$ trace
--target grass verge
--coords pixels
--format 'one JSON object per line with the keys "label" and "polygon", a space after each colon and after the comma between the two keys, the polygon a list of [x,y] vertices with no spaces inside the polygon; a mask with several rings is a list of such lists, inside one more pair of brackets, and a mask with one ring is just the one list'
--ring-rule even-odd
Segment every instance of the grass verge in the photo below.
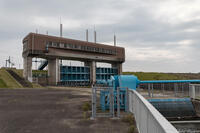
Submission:
{"label": "grass verge", "polygon": [[84,102],[82,106],[83,114],[83,119],[89,119],[90,117],[91,112],[90,114],[91,108],[91,102],[87,101],[88,102]]}
{"label": "grass verge", "polygon": [[8,87],[6,83],[1,79],[0,80],[0,88],[7,88]]}
{"label": "grass verge", "polygon": [[133,115],[133,114],[130,113],[122,117],[122,121],[129,124],[129,127],[127,133],[139,133],[137,131],[135,119]]}

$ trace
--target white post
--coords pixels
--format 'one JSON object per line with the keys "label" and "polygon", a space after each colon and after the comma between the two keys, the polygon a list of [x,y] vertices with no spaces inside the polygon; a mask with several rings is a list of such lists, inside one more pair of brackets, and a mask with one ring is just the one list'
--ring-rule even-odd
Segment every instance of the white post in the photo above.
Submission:
{"label": "white post", "polygon": [[191,98],[195,99],[195,85],[191,85],[190,90],[190,98]]}
{"label": "white post", "polygon": [[117,116],[119,119],[120,115],[120,98],[119,100],[120,96],[120,88],[117,88]]}

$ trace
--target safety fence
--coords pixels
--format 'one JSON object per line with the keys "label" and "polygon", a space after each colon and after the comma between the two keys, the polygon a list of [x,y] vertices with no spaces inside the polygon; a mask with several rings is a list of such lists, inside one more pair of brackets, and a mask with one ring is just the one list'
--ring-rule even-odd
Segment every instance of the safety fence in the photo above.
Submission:
{"label": "safety fence", "polygon": [[168,96],[173,97],[181,97],[179,98],[184,97],[182,98],[187,97],[189,97],[189,87],[190,83],[179,83],[173,82],[175,83],[146,83],[140,84],[140,85],[137,90],[141,94],[146,97],[170,97]]}
{"label": "safety fence", "polygon": [[[92,118],[101,117],[115,117],[113,116],[114,114],[114,103],[113,99],[114,101],[113,91],[113,87],[93,87],[92,90]],[[106,108],[110,111],[102,111],[101,106],[102,108],[101,101],[101,96],[100,96],[102,92],[107,92],[108,96],[107,94],[107,98],[110,100],[107,102],[108,108]],[[106,106],[106,105],[107,104],[103,105]]]}
{"label": "safety fence", "polygon": [[134,115],[139,133],[178,133],[177,129],[171,125],[172,124],[158,112],[145,98],[136,91],[134,90],[129,90],[128,96],[129,98],[129,111],[134,114]]}
{"label": "safety fence", "polygon": [[114,90],[113,87],[104,87],[94,86],[92,89],[92,118],[101,117],[120,117],[120,111],[123,110],[127,112],[129,111],[128,108],[128,88],[122,87],[117,87],[117,90]]}

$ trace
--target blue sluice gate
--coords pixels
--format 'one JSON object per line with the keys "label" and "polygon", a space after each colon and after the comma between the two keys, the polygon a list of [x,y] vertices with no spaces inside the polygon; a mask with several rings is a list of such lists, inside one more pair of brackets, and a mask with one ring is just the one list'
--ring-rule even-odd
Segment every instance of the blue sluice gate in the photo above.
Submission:
{"label": "blue sluice gate", "polygon": [[[63,82],[78,82],[82,81],[89,82],[90,80],[90,67],[84,66],[60,66],[60,81]],[[106,81],[110,79],[112,75],[117,75],[118,70],[116,69],[118,68],[107,68],[97,67],[96,70],[96,80],[98,81],[102,81],[102,80]]]}
{"label": "blue sluice gate", "polygon": [[168,118],[183,117],[194,117],[196,116],[196,112],[192,103],[191,99],[189,98],[181,98],[177,99],[148,99],[149,102],[164,116]]}

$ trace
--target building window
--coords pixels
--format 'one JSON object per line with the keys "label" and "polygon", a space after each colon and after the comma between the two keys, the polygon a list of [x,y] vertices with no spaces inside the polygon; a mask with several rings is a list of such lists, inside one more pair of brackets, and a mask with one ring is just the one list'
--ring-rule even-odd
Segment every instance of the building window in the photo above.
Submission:
{"label": "building window", "polygon": [[85,50],[85,46],[81,46],[81,50]]}
{"label": "building window", "polygon": [[51,46],[52,46],[52,42],[50,41],[46,43],[46,45]]}
{"label": "building window", "polygon": [[79,47],[75,44],[74,47],[76,49]]}
{"label": "building window", "polygon": [[62,43],[60,43],[60,47],[63,48],[64,46],[64,44]]}
{"label": "building window", "polygon": [[105,53],[105,51],[103,47],[102,49],[102,53]]}
{"label": "building window", "polygon": [[[84,46],[76,44],[65,43],[61,43],[49,41],[50,42],[46,42],[46,45],[48,45],[48,47],[55,47],[60,48],[58,47],[63,48],[72,49],[86,51],[91,52],[95,52],[107,54],[111,54],[116,55],[117,51],[116,50],[108,49],[101,48],[88,46]],[[24,47],[23,50],[27,48],[26,47],[25,45],[29,44],[28,43],[28,41],[24,41],[23,44],[24,44],[23,48]]]}
{"label": "building window", "polygon": [[89,46],[87,46],[87,51],[91,51],[91,47]]}
{"label": "building window", "polygon": [[99,52],[99,48],[96,48],[96,52]]}
{"label": "building window", "polygon": [[91,47],[91,51],[94,52],[95,52],[95,48],[93,47]]}
{"label": "building window", "polygon": [[53,42],[53,47],[57,47],[57,43],[55,42]]}

